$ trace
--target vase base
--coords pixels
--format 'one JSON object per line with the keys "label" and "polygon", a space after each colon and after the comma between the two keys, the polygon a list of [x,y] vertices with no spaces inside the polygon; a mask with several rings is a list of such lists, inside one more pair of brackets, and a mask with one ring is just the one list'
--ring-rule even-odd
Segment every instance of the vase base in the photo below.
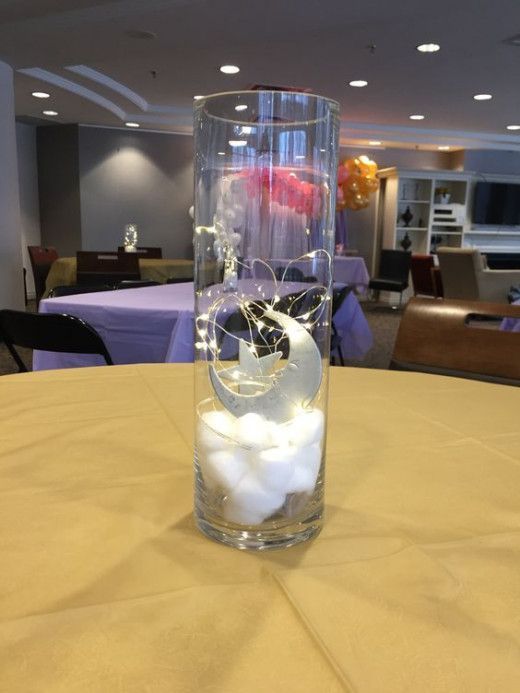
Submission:
{"label": "vase base", "polygon": [[202,533],[211,539],[235,548],[243,550],[253,550],[262,551],[288,548],[295,545],[309,540],[321,532],[322,522],[321,511],[305,520],[282,527],[248,529],[237,525],[231,526],[221,526],[209,521],[202,515],[195,513],[196,522],[199,529]]}

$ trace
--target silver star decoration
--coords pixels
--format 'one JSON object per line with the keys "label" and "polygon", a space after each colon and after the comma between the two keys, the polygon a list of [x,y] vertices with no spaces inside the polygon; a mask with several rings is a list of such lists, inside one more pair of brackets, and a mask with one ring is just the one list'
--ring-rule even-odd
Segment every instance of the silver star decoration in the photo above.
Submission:
{"label": "silver star decoration", "polygon": [[238,365],[219,372],[219,376],[225,379],[230,380],[238,384],[240,394],[255,394],[261,389],[263,384],[269,380],[276,364],[282,355],[282,352],[275,352],[258,358],[251,350],[245,340],[239,339],[239,361]]}

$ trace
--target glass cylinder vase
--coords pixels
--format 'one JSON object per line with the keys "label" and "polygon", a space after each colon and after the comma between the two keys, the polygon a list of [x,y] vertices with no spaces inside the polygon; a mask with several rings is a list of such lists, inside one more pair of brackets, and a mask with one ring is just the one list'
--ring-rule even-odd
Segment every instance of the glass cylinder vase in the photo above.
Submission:
{"label": "glass cylinder vase", "polygon": [[321,528],[323,500],[335,202],[338,149],[339,111],[337,102],[306,93],[273,91],[251,91],[211,95],[195,102],[195,327],[196,423],[195,446],[195,513],[198,526],[209,537],[240,548],[263,549],[289,546],[314,536]]}

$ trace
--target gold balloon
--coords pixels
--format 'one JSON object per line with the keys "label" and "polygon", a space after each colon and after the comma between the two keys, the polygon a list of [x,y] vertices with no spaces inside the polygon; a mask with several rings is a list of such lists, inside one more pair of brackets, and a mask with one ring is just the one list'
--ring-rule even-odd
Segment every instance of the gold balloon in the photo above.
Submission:
{"label": "gold balloon", "polygon": [[[344,161],[340,166],[340,174],[338,177],[338,191],[336,209],[339,211],[345,208],[356,210],[364,208],[369,205],[369,195],[377,190],[379,186],[379,181],[376,177],[377,171],[377,164],[366,156],[363,155],[358,158],[351,158]],[[347,177],[344,173],[348,173]]]}

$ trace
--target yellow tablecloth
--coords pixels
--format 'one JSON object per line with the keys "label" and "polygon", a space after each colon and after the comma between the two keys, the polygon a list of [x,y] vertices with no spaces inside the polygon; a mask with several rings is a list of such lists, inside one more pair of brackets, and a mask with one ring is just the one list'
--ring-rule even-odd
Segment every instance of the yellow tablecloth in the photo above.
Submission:
{"label": "yellow tablecloth", "polygon": [[520,690],[520,389],[426,375],[354,369],[332,369],[324,531],[316,540],[282,552],[246,554],[209,541],[195,530],[192,514],[192,364],[158,365],[39,372],[0,378],[1,424],[0,485],[0,691],[53,691],[278,692],[324,691],[494,693]]}
{"label": "yellow tablecloth", "polygon": [[[186,278],[187,281],[193,277],[193,261],[184,259],[143,259],[139,258],[139,263],[141,279],[154,281],[165,283],[168,278]],[[76,258],[72,257],[63,257],[56,260],[51,267],[46,282],[46,291],[43,298],[48,296],[50,290],[57,286],[64,285],[72,285],[76,283]]]}

